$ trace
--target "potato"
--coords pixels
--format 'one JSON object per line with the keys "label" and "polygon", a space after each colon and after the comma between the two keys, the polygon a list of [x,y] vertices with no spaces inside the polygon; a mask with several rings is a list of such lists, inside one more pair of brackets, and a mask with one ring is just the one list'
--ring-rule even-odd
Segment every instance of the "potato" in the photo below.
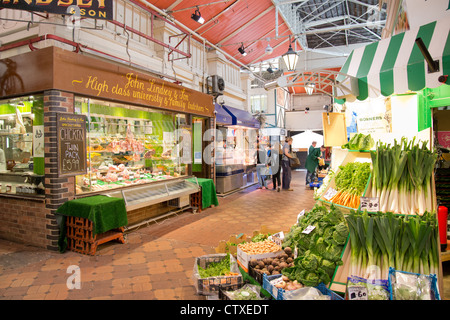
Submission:
{"label": "potato", "polygon": [[267,268],[268,271],[272,273],[274,269],[274,266],[270,265],[268,265]]}
{"label": "potato", "polygon": [[286,247],[285,249],[284,247],[284,251],[289,257],[292,253],[292,249],[290,247]]}
{"label": "potato", "polygon": [[283,269],[288,267],[288,264],[285,262],[283,262],[279,264],[280,268]]}
{"label": "potato", "polygon": [[293,258],[289,257],[290,258],[286,259],[286,262],[289,264],[293,262],[295,260]]}
{"label": "potato", "polygon": [[265,266],[264,262],[260,260],[259,262],[258,260],[258,264],[261,269],[263,269]]}
{"label": "potato", "polygon": [[256,266],[258,263],[259,262],[255,259],[251,259],[250,261],[250,265],[253,267],[257,267]]}

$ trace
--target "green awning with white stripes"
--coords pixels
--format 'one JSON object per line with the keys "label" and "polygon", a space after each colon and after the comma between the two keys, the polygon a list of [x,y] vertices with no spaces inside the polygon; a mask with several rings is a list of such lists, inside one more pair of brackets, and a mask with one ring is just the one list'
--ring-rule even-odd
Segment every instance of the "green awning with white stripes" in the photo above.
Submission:
{"label": "green awning with white stripes", "polygon": [[[387,96],[421,90],[425,88],[435,88],[443,84],[438,81],[439,75],[450,75],[450,19],[442,19],[368,45],[352,51],[340,72],[347,75],[347,79],[341,74],[335,80],[342,82],[343,86],[352,87],[353,95],[359,100],[364,100],[369,97]],[[415,42],[416,38],[421,38],[428,50],[433,60],[439,60],[439,72],[428,73],[428,66],[419,48]],[[349,84],[349,78],[357,78],[357,89]]]}

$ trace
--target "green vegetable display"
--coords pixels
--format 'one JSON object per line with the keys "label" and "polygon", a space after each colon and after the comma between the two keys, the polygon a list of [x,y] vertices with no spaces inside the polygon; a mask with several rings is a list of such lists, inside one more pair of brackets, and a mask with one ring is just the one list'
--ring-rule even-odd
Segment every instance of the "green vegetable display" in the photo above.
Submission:
{"label": "green vegetable display", "polygon": [[369,150],[375,145],[374,140],[371,136],[370,134],[366,135],[359,133],[360,134],[355,134],[349,141],[349,142],[341,146],[342,149],[359,150]]}
{"label": "green vegetable display", "polygon": [[371,173],[370,163],[364,162],[365,163],[357,162],[349,162],[349,163],[339,166],[340,171],[336,175],[335,180],[336,190],[339,192],[329,201],[331,202],[355,209],[359,207],[360,199],[364,192]]}
{"label": "green vegetable display", "polygon": [[373,175],[371,187],[371,196],[379,198],[380,206],[380,210],[384,212],[390,211],[395,213],[410,214],[418,213],[422,214],[426,211],[433,211],[433,203],[430,195],[431,187],[431,178],[437,157],[437,153],[430,151],[427,147],[427,141],[423,142],[422,147],[415,143],[415,138],[408,142],[407,138],[402,138],[400,144],[395,140],[394,145],[378,142],[376,151],[370,151],[373,167]]}
{"label": "green vegetable display", "polygon": [[387,279],[390,267],[404,271],[425,274],[437,273],[439,268],[439,251],[437,243],[438,236],[437,221],[435,214],[426,212],[422,215],[413,215],[397,216],[391,212],[374,214],[358,211],[352,211],[346,218],[348,223],[350,234],[351,258],[349,274],[366,278],[374,275],[376,279]]}
{"label": "green vegetable display", "polygon": [[230,273],[230,254],[228,253],[225,258],[218,262],[213,262],[209,264],[206,268],[202,268],[201,266],[198,266],[198,271],[201,278],[205,278],[219,276],[224,276]]}
{"label": "green vegetable display", "polygon": [[[299,218],[298,223],[291,228],[290,232],[286,234],[283,247],[289,247],[298,249],[298,254],[293,266],[282,269],[282,274],[286,276],[292,281],[296,280],[306,286],[316,286],[322,282],[327,285],[330,282],[337,265],[342,265],[341,255],[348,236],[349,232],[344,216],[341,211],[332,205],[330,209],[316,204],[313,209],[306,214]],[[303,232],[308,226],[314,226],[314,229],[308,234]]]}

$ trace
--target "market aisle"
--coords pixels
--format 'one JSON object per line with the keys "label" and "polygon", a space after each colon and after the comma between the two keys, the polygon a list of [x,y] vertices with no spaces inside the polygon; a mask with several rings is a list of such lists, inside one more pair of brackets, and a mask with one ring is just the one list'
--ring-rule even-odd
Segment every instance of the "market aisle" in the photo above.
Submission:
{"label": "market aisle", "polygon": [[[219,198],[219,206],[196,214],[187,212],[168,219],[161,223],[142,227],[129,233],[126,244],[106,244],[100,247],[95,257],[87,256],[68,251],[62,254],[0,240],[0,300],[35,299],[39,300],[124,299],[179,299],[204,300],[205,296],[197,296],[191,278],[195,257],[212,253],[221,240],[227,240],[229,236],[244,233],[249,234],[265,225],[271,228],[286,230],[294,223],[297,215],[303,209],[310,210],[314,204],[313,191],[304,187],[304,171],[293,172],[293,192],[278,192],[270,190],[259,190],[253,187],[225,198]],[[80,267],[81,289],[68,289],[67,281],[72,274],[67,272],[69,266],[76,266]],[[447,300],[450,295],[450,262],[445,262],[444,267],[444,293]]]}
{"label": "market aisle", "polygon": [[[36,299],[40,300],[85,299],[206,299],[196,294],[191,277],[195,257],[211,253],[221,240],[226,240],[232,235],[243,233],[250,234],[264,226],[287,231],[295,221],[297,214],[304,209],[309,210],[314,205],[313,191],[304,187],[304,171],[293,172],[292,192],[278,192],[271,190],[259,190],[254,186],[244,191],[219,199],[219,206],[194,214],[187,212],[168,219],[161,223],[144,226],[128,233],[126,244],[106,244],[101,246],[94,257],[83,255],[68,251],[62,254],[0,240],[0,299]],[[81,283],[81,288],[68,289],[67,282],[74,275],[73,271],[68,273],[69,266],[79,267]]]}

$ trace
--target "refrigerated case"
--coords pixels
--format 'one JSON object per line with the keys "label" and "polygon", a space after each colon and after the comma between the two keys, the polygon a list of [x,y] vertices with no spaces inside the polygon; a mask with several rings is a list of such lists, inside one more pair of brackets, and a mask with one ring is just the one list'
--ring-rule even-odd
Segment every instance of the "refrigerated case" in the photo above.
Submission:
{"label": "refrigerated case", "polygon": [[156,182],[151,184],[133,188],[125,188],[105,193],[107,195],[124,199],[125,204],[127,211],[135,210],[141,208],[166,201],[169,201],[169,205],[171,200],[179,199],[177,203],[173,206],[182,207],[189,205],[189,196],[194,193],[200,191],[200,186],[196,183],[187,180],[183,178],[178,178],[178,179]]}
{"label": "refrigerated case", "polygon": [[45,191],[43,180],[43,154],[44,150],[43,131],[43,127],[39,125],[42,122],[43,102],[42,96],[24,96],[0,101],[0,194],[43,197]]}
{"label": "refrigerated case", "polygon": [[256,150],[257,132],[259,125],[255,119],[248,112],[223,105],[219,108],[216,106],[217,115],[216,113],[218,134],[216,138],[217,139],[216,148],[216,190],[218,194],[224,194],[253,183],[254,179],[254,169],[256,165]]}
{"label": "refrigerated case", "polygon": [[191,153],[189,139],[179,142],[181,136],[190,136],[190,130],[186,129],[186,115],[137,107],[80,97],[76,99],[75,106],[76,113],[87,115],[87,173],[76,176],[76,194],[80,195],[124,187],[144,184],[187,176]]}

